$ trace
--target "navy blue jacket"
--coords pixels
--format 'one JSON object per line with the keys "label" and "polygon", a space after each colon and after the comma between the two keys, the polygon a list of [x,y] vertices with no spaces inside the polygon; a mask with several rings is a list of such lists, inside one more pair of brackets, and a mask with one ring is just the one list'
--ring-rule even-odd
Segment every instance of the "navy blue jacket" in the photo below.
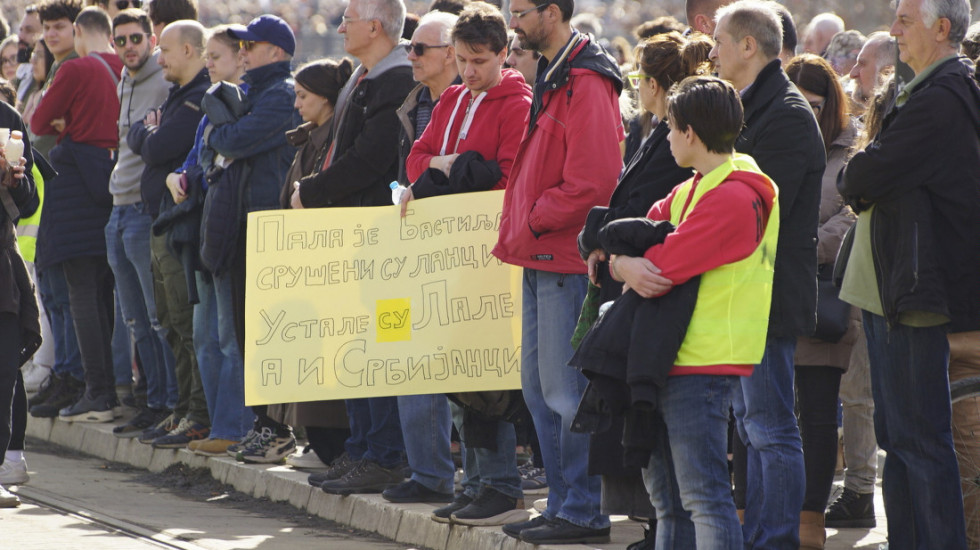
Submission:
{"label": "navy blue jacket", "polygon": [[246,212],[279,208],[279,192],[297,149],[287,142],[286,132],[300,125],[302,121],[294,106],[295,97],[289,62],[283,61],[260,67],[247,72],[243,80],[249,85],[247,99],[250,104],[249,112],[237,121],[215,128],[208,137],[208,146],[229,159],[248,159],[251,167],[246,186],[245,204]]}
{"label": "navy blue jacket", "polygon": [[141,120],[132,125],[127,136],[127,142],[133,151],[137,152],[142,156],[145,166],[141,176],[141,191],[142,199],[150,214],[156,219],[162,207],[166,208],[173,204],[172,198],[166,188],[166,176],[182,165],[193,145],[197,127],[203,115],[200,106],[203,97],[210,84],[207,69],[202,69],[189,83],[183,86],[176,84],[171,88],[161,110],[159,125],[150,132]]}

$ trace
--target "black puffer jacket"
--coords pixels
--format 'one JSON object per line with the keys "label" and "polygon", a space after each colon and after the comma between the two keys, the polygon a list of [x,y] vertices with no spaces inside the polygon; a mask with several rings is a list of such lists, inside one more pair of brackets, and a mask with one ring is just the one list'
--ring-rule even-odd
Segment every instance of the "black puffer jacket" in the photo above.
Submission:
{"label": "black puffer jacket", "polygon": [[764,68],[742,98],[744,109],[745,126],[736,143],[737,152],[752,155],[762,171],[776,183],[779,191],[780,220],[769,327],[769,337],[794,338],[814,333],[816,317],[817,232],[822,178],[826,162],[824,143],[811,108],[783,71],[779,60],[774,60]]}
{"label": "black puffer jacket", "polygon": [[973,78],[974,68],[968,59],[960,57],[945,62],[916,87],[904,106],[889,109],[879,134],[865,150],[856,154],[845,168],[839,190],[856,209],[874,205],[871,221],[873,255],[883,309],[890,323],[896,323],[901,312],[922,311],[941,314],[951,318],[951,332],[980,330],[980,138],[980,89]]}

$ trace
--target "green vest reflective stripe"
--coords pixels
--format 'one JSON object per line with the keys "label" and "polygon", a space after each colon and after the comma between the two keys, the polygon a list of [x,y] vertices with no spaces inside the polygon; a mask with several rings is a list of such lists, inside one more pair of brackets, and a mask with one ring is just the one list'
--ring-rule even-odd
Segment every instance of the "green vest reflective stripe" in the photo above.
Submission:
{"label": "green vest reflective stripe", "polygon": [[32,173],[35,183],[39,202],[38,207],[34,214],[27,218],[22,218],[18,221],[17,228],[17,240],[19,249],[24,260],[33,263],[35,259],[36,249],[36,243],[39,227],[44,197],[44,182],[40,172],[36,164],[32,168]]}
{"label": "green vest reflective stripe", "polygon": [[[775,256],[779,227],[778,191],[774,183],[767,177],[776,192],[763,238],[754,252],[742,260],[721,266],[702,274],[698,297],[691,321],[675,362],[679,366],[747,365],[759,363],[763,356],[768,329]],[[703,177],[695,189],[689,205],[685,208],[694,180],[689,180],[680,186],[671,203],[671,222],[677,227],[694,208],[702,196],[722,183],[735,170],[762,173],[754,160],[746,155],[736,155],[733,159]]]}

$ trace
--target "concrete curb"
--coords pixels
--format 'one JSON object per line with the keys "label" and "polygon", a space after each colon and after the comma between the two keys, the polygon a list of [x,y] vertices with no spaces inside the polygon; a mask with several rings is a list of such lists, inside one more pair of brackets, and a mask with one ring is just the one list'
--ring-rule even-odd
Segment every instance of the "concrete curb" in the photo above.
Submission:
{"label": "concrete curb", "polygon": [[[441,505],[419,504],[396,504],[386,501],[379,495],[353,495],[345,497],[325,493],[308,485],[307,474],[284,466],[248,465],[240,463],[229,457],[202,457],[187,450],[158,449],[139,443],[136,438],[126,439],[117,438],[111,432],[113,424],[68,423],[60,420],[28,417],[27,436],[80,451],[86,454],[159,473],[177,462],[196,468],[208,468],[215,479],[233,486],[237,490],[255,497],[285,502],[308,513],[362,530],[375,533],[400,543],[436,550],[524,550],[541,549],[583,550],[594,547],[581,545],[547,546],[537,547],[506,536],[498,527],[470,527],[434,522],[430,517],[432,510]],[[613,542],[597,547],[605,550],[624,549],[627,544],[643,538],[640,524],[623,522],[613,528]]]}

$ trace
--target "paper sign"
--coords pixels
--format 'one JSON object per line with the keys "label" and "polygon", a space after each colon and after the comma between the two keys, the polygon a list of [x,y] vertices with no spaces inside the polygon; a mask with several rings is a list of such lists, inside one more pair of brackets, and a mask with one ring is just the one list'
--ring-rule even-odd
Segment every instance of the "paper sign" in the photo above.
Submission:
{"label": "paper sign", "polygon": [[245,396],[248,405],[381,396],[510,389],[520,389],[521,272],[491,255],[499,227],[503,190],[412,200],[408,216],[401,219],[398,206],[268,211],[249,213],[247,229],[246,291]]}

